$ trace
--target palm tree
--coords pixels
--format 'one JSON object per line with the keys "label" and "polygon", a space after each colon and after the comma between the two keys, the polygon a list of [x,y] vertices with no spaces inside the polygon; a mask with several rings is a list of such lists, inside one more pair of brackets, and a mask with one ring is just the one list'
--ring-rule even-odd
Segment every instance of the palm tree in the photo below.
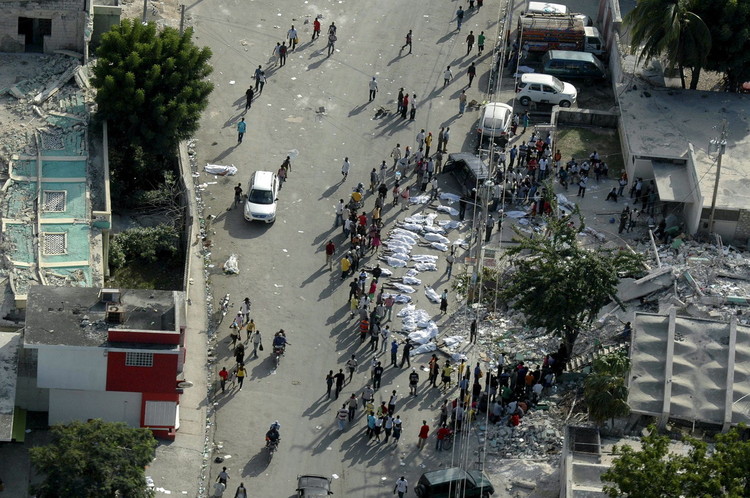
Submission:
{"label": "palm tree", "polygon": [[636,7],[625,16],[625,22],[630,28],[632,52],[638,54],[638,61],[663,55],[672,69],[677,66],[680,73],[682,87],[685,88],[684,67],[692,68],[690,89],[696,89],[701,69],[704,65],[711,48],[711,34],[705,22],[692,11],[693,2],[698,0],[638,0]]}
{"label": "palm tree", "polygon": [[608,354],[595,360],[593,366],[593,372],[586,378],[584,391],[585,399],[589,412],[589,417],[601,426],[607,419],[611,419],[614,425],[614,418],[627,416],[630,412],[627,402],[628,391],[625,382],[625,378],[630,368],[630,361],[624,352]]}

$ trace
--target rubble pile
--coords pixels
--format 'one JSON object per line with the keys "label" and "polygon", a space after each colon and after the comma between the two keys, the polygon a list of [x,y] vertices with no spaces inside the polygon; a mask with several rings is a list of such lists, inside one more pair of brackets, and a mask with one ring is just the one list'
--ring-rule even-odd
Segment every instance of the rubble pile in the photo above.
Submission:
{"label": "rubble pile", "polygon": [[504,458],[518,458],[539,460],[547,457],[557,459],[564,440],[564,418],[553,404],[548,412],[544,411],[532,410],[524,416],[520,425],[516,427],[508,427],[500,424],[488,425],[481,423],[477,426],[480,444],[486,442],[487,454]]}

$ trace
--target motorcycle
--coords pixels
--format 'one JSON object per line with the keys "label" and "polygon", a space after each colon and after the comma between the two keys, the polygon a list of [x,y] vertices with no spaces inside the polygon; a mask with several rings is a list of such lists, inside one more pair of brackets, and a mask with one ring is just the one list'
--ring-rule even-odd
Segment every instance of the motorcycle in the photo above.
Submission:
{"label": "motorcycle", "polygon": [[274,454],[277,450],[279,445],[279,438],[274,441],[268,440],[267,439],[266,446],[269,457],[269,461],[272,460]]}
{"label": "motorcycle", "polygon": [[281,358],[284,354],[285,350],[285,346],[274,346],[273,349],[274,359],[275,363],[275,367],[278,368]]}

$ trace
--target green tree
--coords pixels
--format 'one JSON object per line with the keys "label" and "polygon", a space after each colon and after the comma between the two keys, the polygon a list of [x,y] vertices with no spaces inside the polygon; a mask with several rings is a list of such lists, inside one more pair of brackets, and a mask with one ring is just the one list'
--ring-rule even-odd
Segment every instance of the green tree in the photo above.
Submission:
{"label": "green tree", "polygon": [[630,361],[625,352],[619,352],[603,356],[594,360],[592,373],[586,378],[584,392],[585,399],[589,412],[590,418],[601,425],[608,419],[627,416],[630,412],[627,402],[628,391],[626,385],[626,377],[630,368]]}
{"label": "green tree", "polygon": [[141,147],[147,152],[159,155],[173,155],[176,144],[181,140],[188,138],[197,130],[201,112],[206,108],[213,84],[205,79],[212,72],[210,48],[197,48],[192,41],[193,29],[188,29],[181,35],[178,30],[167,27],[158,32],[155,23],[144,25],[136,20],[124,19],[103,36],[96,53],[98,58],[94,71],[93,82],[97,90],[98,115],[108,120],[110,132],[124,143]]}
{"label": "green tree", "polygon": [[[498,295],[510,306],[523,312],[529,325],[533,327],[543,327],[550,333],[560,336],[563,342],[566,358],[570,356],[575,342],[582,328],[589,326],[597,317],[600,309],[612,299],[620,276],[639,271],[643,256],[624,251],[592,250],[580,246],[576,237],[586,228],[582,217],[577,210],[569,216],[552,216],[546,218],[547,224],[546,233],[539,236],[527,237],[516,230],[517,245],[508,249],[503,257],[510,264],[510,270],[504,273]],[[548,187],[548,200],[553,207],[552,212],[557,212],[557,202]]]}
{"label": "green tree", "polygon": [[32,491],[46,497],[68,497],[93,498],[123,496],[138,498],[154,496],[146,487],[144,467],[152,461],[157,442],[149,430],[131,428],[123,423],[110,423],[98,419],[86,422],[78,421],[65,425],[54,425],[51,430],[53,440],[49,445],[30,448],[30,458],[37,472],[44,476],[44,480],[40,485],[32,487]]}
{"label": "green tree", "polygon": [[168,259],[174,257],[179,250],[179,235],[176,228],[171,225],[161,224],[155,227],[138,227],[125,230],[115,235],[111,240],[109,253],[110,259],[110,265],[114,268],[119,268],[130,262],[138,261],[146,263],[155,263],[161,259]]}
{"label": "green tree", "polygon": [[687,436],[682,441],[690,447],[686,454],[669,453],[669,438],[658,434],[653,425],[646,436],[641,437],[641,449],[635,450],[629,446],[615,447],[614,452],[619,454],[608,471],[602,475],[602,481],[606,483],[605,491],[609,497],[623,497],[660,498],[668,496],[740,498],[750,496],[750,443],[740,433],[745,427],[735,428],[724,434],[718,434],[712,452],[705,442]]}
{"label": "green tree", "polygon": [[638,0],[635,8],[624,19],[630,30],[632,52],[638,54],[638,60],[662,56],[666,58],[670,69],[678,67],[683,88],[685,88],[684,67],[692,68],[690,88],[696,89],[701,69],[705,64],[712,45],[711,34],[705,22],[694,12],[695,0]]}
{"label": "green tree", "polygon": [[750,2],[734,0],[702,0],[694,5],[694,12],[704,20],[709,29],[712,40],[711,50],[704,68],[721,72],[726,75],[727,88],[734,92],[743,82],[750,81]]}

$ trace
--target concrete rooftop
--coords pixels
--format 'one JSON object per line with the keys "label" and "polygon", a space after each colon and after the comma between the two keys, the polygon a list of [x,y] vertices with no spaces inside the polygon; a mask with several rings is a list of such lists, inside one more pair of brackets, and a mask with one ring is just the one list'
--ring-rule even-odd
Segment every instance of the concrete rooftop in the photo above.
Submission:
{"label": "concrete rooftop", "polygon": [[[688,159],[689,143],[694,148],[696,173],[704,200],[704,207],[710,207],[715,179],[716,163],[716,153],[708,154],[709,140],[719,137],[721,119],[727,119],[728,129],[726,152],[722,159],[721,181],[717,201],[717,208],[746,209],[750,202],[750,166],[746,159],[750,154],[750,97],[740,94],[694,91],[646,86],[643,81],[637,80],[635,91],[631,83],[625,91],[624,86],[620,88],[621,119],[633,154],[646,157],[682,158]],[[675,191],[675,200],[680,200],[680,194]],[[688,197],[689,192],[683,192],[684,198]]]}
{"label": "concrete rooftop", "polygon": [[[152,290],[121,290],[120,307],[125,309],[125,323],[106,323],[105,318],[106,303],[99,301],[100,288],[44,286],[34,286],[30,288],[26,314],[25,341],[26,346],[43,345],[57,345],[87,347],[97,347],[109,344],[107,338],[107,330],[112,329],[124,329],[162,331],[178,331],[181,303],[180,292]],[[134,347],[143,348],[148,345],[139,344]],[[171,346],[159,345],[159,350]],[[117,343],[121,348],[124,343]]]}

